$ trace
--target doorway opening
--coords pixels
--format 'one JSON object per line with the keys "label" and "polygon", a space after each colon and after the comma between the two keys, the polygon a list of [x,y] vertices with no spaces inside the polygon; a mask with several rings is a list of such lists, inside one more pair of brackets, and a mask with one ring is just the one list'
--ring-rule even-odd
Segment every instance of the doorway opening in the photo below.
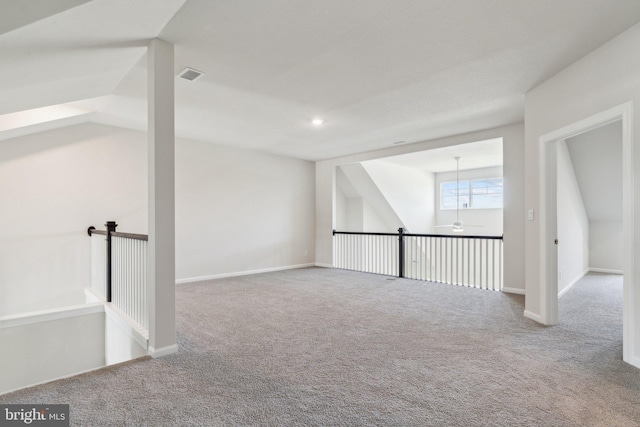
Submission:
{"label": "doorway opening", "polygon": [[556,143],[557,155],[557,237],[559,242],[558,249],[558,294],[561,298],[588,272],[623,274],[623,267],[622,168],[622,127],[621,120],[616,121]]}
{"label": "doorway opening", "polygon": [[[634,299],[635,290],[634,275],[634,264],[633,224],[634,212],[633,177],[634,171],[632,137],[631,133],[632,103],[626,103],[540,137],[540,240],[541,314],[543,323],[551,325],[558,323],[558,303],[559,293],[566,292],[572,283],[580,279],[580,269],[586,272],[590,268],[589,249],[589,218],[586,212],[576,214],[575,193],[572,197],[567,191],[571,185],[578,186],[577,182],[568,184],[567,169],[562,167],[570,156],[568,141],[572,144],[588,138],[591,131],[602,133],[617,126],[621,128],[622,141],[621,150],[621,244],[616,265],[601,255],[598,262],[607,262],[611,271],[621,268],[623,275],[623,361],[638,367],[638,359],[634,357],[634,324],[635,320]],[[586,146],[574,145],[573,152],[588,158],[592,155],[582,151]],[[594,191],[595,199],[592,215],[604,215],[596,205],[599,196]],[[601,225],[594,224],[594,238],[601,232]],[[567,257],[571,250],[577,251],[577,257],[575,252]],[[597,259],[598,250],[594,250],[594,255]],[[594,269],[601,268],[593,264]]]}

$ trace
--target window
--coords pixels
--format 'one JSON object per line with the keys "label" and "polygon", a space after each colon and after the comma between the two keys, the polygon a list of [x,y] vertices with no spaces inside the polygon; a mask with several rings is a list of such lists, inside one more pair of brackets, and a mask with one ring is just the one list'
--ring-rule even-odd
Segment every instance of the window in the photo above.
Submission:
{"label": "window", "polygon": [[449,182],[442,182],[440,185],[440,210],[455,210],[457,207],[457,199],[459,194],[459,205],[460,209],[494,209],[503,207],[503,178],[490,178],[488,179],[461,180],[458,186],[455,181]]}

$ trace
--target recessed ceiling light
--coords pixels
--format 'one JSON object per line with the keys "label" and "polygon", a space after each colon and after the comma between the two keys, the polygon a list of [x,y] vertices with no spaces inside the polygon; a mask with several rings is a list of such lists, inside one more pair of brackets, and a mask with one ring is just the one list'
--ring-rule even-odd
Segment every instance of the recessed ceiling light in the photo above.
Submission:
{"label": "recessed ceiling light", "polygon": [[316,118],[311,121],[311,122],[313,125],[318,126],[322,125],[324,122],[324,120],[320,118]]}

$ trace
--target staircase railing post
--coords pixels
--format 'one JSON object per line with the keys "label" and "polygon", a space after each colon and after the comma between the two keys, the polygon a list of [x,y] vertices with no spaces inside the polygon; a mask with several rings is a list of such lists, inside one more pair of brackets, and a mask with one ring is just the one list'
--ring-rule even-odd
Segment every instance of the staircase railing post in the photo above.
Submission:
{"label": "staircase railing post", "polygon": [[404,228],[400,227],[398,230],[399,236],[399,248],[398,255],[399,263],[398,276],[401,278],[405,277],[404,276]]}
{"label": "staircase railing post", "polygon": [[107,302],[112,302],[112,250],[111,241],[112,237],[110,233],[115,232],[117,225],[115,221],[109,221],[105,224],[106,230],[106,283],[107,287],[106,292],[106,298]]}

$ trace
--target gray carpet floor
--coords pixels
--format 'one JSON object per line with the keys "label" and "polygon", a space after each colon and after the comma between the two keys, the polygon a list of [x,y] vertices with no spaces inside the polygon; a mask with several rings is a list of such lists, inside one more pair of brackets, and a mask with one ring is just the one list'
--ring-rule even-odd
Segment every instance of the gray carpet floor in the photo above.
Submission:
{"label": "gray carpet floor", "polygon": [[589,274],[560,300],[560,325],[547,328],[523,317],[524,296],[337,270],[310,268],[177,286],[177,324],[179,353],[156,360],[147,358],[1,396],[0,403],[70,403],[72,425],[85,426],[596,426],[640,426],[640,371],[622,362],[622,281],[621,276]]}

